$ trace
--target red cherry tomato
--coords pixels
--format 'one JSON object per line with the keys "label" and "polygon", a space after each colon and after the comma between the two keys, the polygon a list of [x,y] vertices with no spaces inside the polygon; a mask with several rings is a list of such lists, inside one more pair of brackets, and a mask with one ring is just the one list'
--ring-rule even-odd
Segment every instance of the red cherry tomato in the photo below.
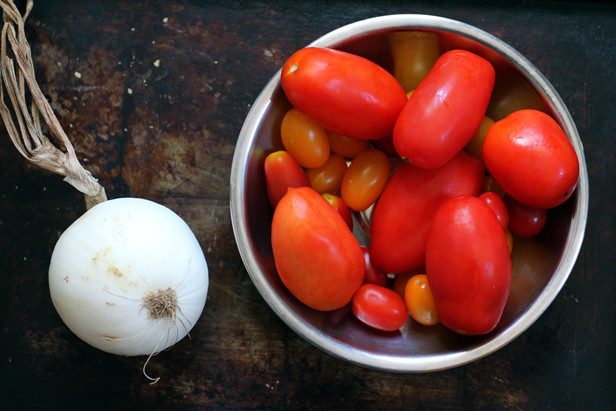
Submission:
{"label": "red cherry tomato", "polygon": [[291,154],[283,150],[279,150],[268,155],[264,162],[264,166],[267,194],[271,205],[275,208],[278,203],[287,191],[288,187],[310,187],[310,182],[304,171]]}
{"label": "red cherry tomato", "polygon": [[533,237],[542,231],[547,221],[547,210],[526,206],[507,194],[504,198],[504,203],[508,211],[510,218],[509,227],[512,233],[520,237],[528,238]]}
{"label": "red cherry tomato", "polygon": [[486,167],[507,193],[520,202],[531,207],[547,209],[560,205],[570,197],[577,184],[579,173],[578,159],[574,149],[564,132],[552,117],[540,111],[527,109],[516,111],[493,125],[489,130],[483,145],[483,155]]}
{"label": "red cherry tomato", "polygon": [[493,330],[500,320],[509,293],[511,281],[511,259],[505,233],[495,215],[485,203],[476,197],[470,196],[458,196],[444,203],[438,210],[432,221],[426,249],[426,266],[427,276],[441,323],[457,333],[469,335],[485,334]]}
{"label": "red cherry tomato", "polygon": [[431,221],[438,207],[447,200],[461,194],[479,195],[484,177],[484,168],[480,161],[461,150],[453,159],[440,168],[429,170],[419,168],[407,163],[401,164],[391,177],[374,208],[371,224],[371,252],[376,265],[388,273],[396,274],[416,269],[423,266],[425,261],[425,247]]}
{"label": "red cherry tomato", "polygon": [[352,209],[356,211],[363,211],[373,204],[377,199],[383,190],[389,178],[391,169],[391,164],[387,155],[379,149],[369,149],[359,154],[351,163],[347,169],[342,181],[341,188],[341,196],[347,205]]}
{"label": "red cherry tomato", "polygon": [[506,206],[503,200],[503,198],[496,193],[492,192],[487,192],[481,194],[478,198],[486,203],[495,214],[504,230],[508,229],[509,223],[509,214]]}
{"label": "red cherry tomato", "polygon": [[393,76],[377,64],[360,56],[337,50],[326,48],[307,47],[296,52],[286,61],[282,68],[281,81],[282,87],[290,103],[313,118],[328,130],[349,137],[365,139],[383,138],[391,134],[395,122],[407,99],[403,88]]}
{"label": "red cherry tomato", "polygon": [[311,168],[320,167],[326,162],[329,157],[330,153],[329,141],[326,130],[310,117],[299,110],[295,109],[291,109],[285,115],[282,120],[280,132],[283,145],[288,152],[293,155],[298,162],[302,167]]}
{"label": "red cherry tomato", "polygon": [[408,313],[403,299],[391,289],[381,286],[373,284],[363,284],[357,291],[353,297],[352,302],[352,310],[355,316],[361,321],[369,326],[382,331],[395,331],[400,329],[406,322],[408,318]]}
{"label": "red cherry tomato", "polygon": [[413,319],[423,325],[435,325],[440,322],[439,318],[429,284],[428,283],[426,274],[417,274],[408,281],[405,290],[405,302],[409,313]]}
{"label": "red cherry tomato", "polygon": [[367,140],[343,136],[339,134],[328,131],[329,142],[331,151],[345,158],[354,158],[362,152],[369,148],[370,142]]}
{"label": "red cherry tomato", "polygon": [[479,128],[484,118],[494,84],[495,73],[491,64],[484,58],[464,50],[451,50],[442,55],[431,70],[413,92],[395,124],[393,135],[394,144],[399,155],[407,159],[417,167],[431,169],[440,167],[452,158],[468,143]]}
{"label": "red cherry tomato", "polygon": [[366,265],[366,270],[363,282],[364,283],[374,284],[382,286],[386,286],[388,281],[387,273],[383,272],[380,268],[376,267],[373,263],[370,255],[370,251],[368,247],[362,246],[362,249]]}
{"label": "red cherry tomato", "polygon": [[398,154],[393,143],[393,139],[392,136],[389,136],[384,138],[372,140],[372,144],[377,148],[381,150],[390,156],[398,156]]}
{"label": "red cherry tomato", "polygon": [[321,167],[313,168],[309,168],[305,171],[310,181],[312,188],[321,193],[337,193],[339,190],[345,173],[347,169],[346,160],[340,156],[332,153],[326,162]]}
{"label": "red cherry tomato", "polygon": [[490,175],[486,175],[484,181],[482,189],[482,193],[487,192],[494,192],[498,194],[499,196],[504,197],[505,193],[505,191],[504,190],[494,178],[494,177]]}
{"label": "red cherry tomato", "polygon": [[315,310],[326,311],[338,309],[349,303],[353,295],[362,283],[365,271],[365,263],[361,247],[338,212],[319,194],[311,188],[303,187],[289,189],[276,208],[273,216],[271,238],[275,266],[282,282],[297,299]]}
{"label": "red cherry tomato", "polygon": [[351,231],[353,231],[353,225],[354,227],[353,218],[350,210],[341,198],[337,196],[330,193],[325,193],[321,195],[334,207],[334,208],[341,216]]}

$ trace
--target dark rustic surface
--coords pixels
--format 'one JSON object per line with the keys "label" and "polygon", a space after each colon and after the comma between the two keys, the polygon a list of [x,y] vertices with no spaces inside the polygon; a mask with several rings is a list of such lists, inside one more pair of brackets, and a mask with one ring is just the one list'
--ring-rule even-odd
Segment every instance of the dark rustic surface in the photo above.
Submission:
{"label": "dark rustic surface", "polygon": [[[16,153],[2,127],[0,144],[0,403],[4,409],[55,408],[187,409],[212,408],[330,409],[347,408],[462,409],[613,409],[616,330],[614,204],[616,138],[614,124],[616,37],[616,6],[607,2],[489,2],[303,1],[293,2],[118,0],[38,0],[27,25],[40,83],[86,167],[100,179],[110,197],[132,196],[148,198],[168,206],[183,216],[198,238],[209,262],[211,286],[205,310],[191,337],[153,359],[149,372],[162,379],[152,387],[140,372],[145,358],[126,358],[105,354],[81,342],[65,327],[52,306],[47,286],[47,269],[51,252],[60,233],[84,211],[82,196],[58,177],[31,167]],[[422,13],[440,15],[473,24],[500,37],[527,56],[550,80],[568,106],[583,140],[590,179],[590,210],[585,240],[577,263],[565,287],[540,319],[512,343],[480,361],[450,370],[426,374],[390,374],[358,367],[329,356],[298,337],[270,310],[249,279],[235,245],[229,217],[229,178],[234,146],[246,114],[261,89],[292,52],[333,29],[359,19],[393,13]]]}

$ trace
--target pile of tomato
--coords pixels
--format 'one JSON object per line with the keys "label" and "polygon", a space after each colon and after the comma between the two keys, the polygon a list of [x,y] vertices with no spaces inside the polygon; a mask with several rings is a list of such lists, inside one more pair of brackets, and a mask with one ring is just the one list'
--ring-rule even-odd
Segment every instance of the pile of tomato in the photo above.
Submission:
{"label": "pile of tomato", "polygon": [[[546,224],[547,210],[565,202],[576,188],[579,173],[577,156],[566,135],[553,118],[536,108],[519,108],[496,121],[485,114],[493,97],[496,74],[491,62],[469,51],[456,49],[441,53],[435,35],[424,31],[393,32],[390,37],[393,67],[390,71],[363,57],[334,49],[309,47],[295,52],[282,67],[281,84],[292,107],[283,117],[279,131],[284,149],[268,154],[264,164],[268,198],[274,210],[271,238],[276,269],[283,283],[295,297],[314,310],[331,311],[351,304],[354,315],[366,325],[385,331],[399,330],[409,318],[428,326],[440,323],[459,334],[473,335],[491,332],[500,320],[511,286],[511,253],[515,236],[530,237],[537,235]],[[354,214],[372,210],[368,245],[361,246],[353,234]]]}

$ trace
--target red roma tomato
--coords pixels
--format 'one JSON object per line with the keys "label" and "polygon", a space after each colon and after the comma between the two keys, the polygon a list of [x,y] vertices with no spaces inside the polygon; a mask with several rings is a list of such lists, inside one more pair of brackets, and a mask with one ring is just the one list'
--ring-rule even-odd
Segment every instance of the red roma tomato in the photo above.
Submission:
{"label": "red roma tomato", "polygon": [[443,54],[437,61],[432,69],[411,95],[397,120],[393,133],[394,144],[399,155],[418,167],[431,169],[442,166],[467,144],[478,130],[485,115],[494,83],[495,73],[491,64],[482,57],[463,50],[452,50]]}
{"label": "red roma tomato", "polygon": [[332,152],[346,158],[354,158],[362,152],[369,148],[370,142],[367,140],[343,136],[339,134],[328,131],[330,147]]}
{"label": "red roma tomato", "polygon": [[321,311],[328,311],[340,308],[347,304],[362,283],[365,271],[365,263],[361,247],[338,212],[319,194],[311,188],[290,188],[277,206],[273,216],[271,237],[274,260],[281,281],[297,299],[311,308]]}
{"label": "red roma tomato", "polygon": [[345,222],[351,231],[353,231],[353,218],[350,210],[341,198],[330,193],[325,193],[321,195],[334,207],[334,208],[342,217]]}
{"label": "red roma tomato", "polygon": [[423,325],[435,325],[440,322],[430,287],[428,283],[426,274],[417,274],[408,281],[405,290],[405,302],[409,313],[413,319]]}
{"label": "red roma tomato", "polygon": [[478,198],[486,203],[495,214],[504,230],[508,229],[509,223],[509,214],[506,205],[501,196],[494,192],[488,192],[481,194]]}
{"label": "red roma tomato", "polygon": [[543,209],[540,209],[527,206],[519,202],[507,194],[504,198],[504,202],[510,216],[509,227],[512,233],[520,237],[528,238],[533,237],[539,233],[545,226],[547,219],[547,211]]}
{"label": "red roma tomato", "polygon": [[370,251],[368,247],[362,246],[362,252],[363,252],[366,265],[366,270],[363,282],[364,283],[374,284],[382,286],[386,286],[388,281],[387,273],[384,272],[373,264],[370,254]]}
{"label": "red roma tomato", "polygon": [[352,310],[355,316],[361,321],[369,326],[382,331],[395,331],[400,329],[406,322],[408,318],[408,313],[403,299],[391,289],[381,286],[373,284],[363,284],[357,291],[353,297],[352,302]]}
{"label": "red roma tomato", "polygon": [[283,65],[281,77],[282,88],[291,104],[309,115],[330,131],[349,137],[364,139],[374,139],[386,137],[391,134],[395,122],[407,99],[403,88],[393,76],[377,64],[360,56],[333,49],[309,47],[295,52]]}
{"label": "red roma tomato", "polygon": [[293,155],[298,162],[302,167],[311,168],[320,167],[326,162],[329,157],[330,153],[329,141],[326,130],[310,117],[304,113],[296,109],[291,109],[285,115],[282,120],[280,133],[283,145],[288,152]]}
{"label": "red roma tomato", "polygon": [[486,334],[494,329],[501,317],[510,289],[512,264],[505,233],[495,215],[484,202],[473,196],[459,196],[444,203],[438,210],[432,221],[426,249],[426,266],[427,276],[440,320],[447,327],[457,333],[469,335]]}
{"label": "red roma tomato", "polygon": [[325,164],[320,167],[306,169],[306,174],[310,181],[313,188],[320,193],[336,193],[339,191],[343,177],[347,169],[346,160],[340,156],[335,154],[331,154]]}
{"label": "red roma tomato", "polygon": [[279,150],[268,155],[264,162],[264,166],[267,194],[271,205],[275,208],[279,201],[286,194],[288,187],[310,187],[310,182],[307,175],[291,154],[283,150]]}
{"label": "red roma tomato", "polygon": [[461,150],[453,159],[440,168],[429,170],[419,168],[405,162],[394,172],[374,208],[371,225],[371,252],[376,265],[388,273],[396,274],[416,269],[424,265],[425,257],[425,247],[432,218],[440,205],[449,199],[462,194],[479,195],[484,177],[484,168],[480,161]]}
{"label": "red roma tomato", "polygon": [[383,190],[389,178],[391,169],[391,164],[387,155],[379,149],[369,149],[358,155],[351,163],[347,169],[343,178],[341,186],[341,197],[352,210],[358,211],[362,211],[369,207],[376,201]]}
{"label": "red roma tomato", "polygon": [[507,193],[520,202],[534,208],[548,209],[560,205],[570,197],[577,184],[579,173],[578,159],[574,149],[564,132],[552,117],[540,111],[530,109],[517,111],[497,122],[490,128],[483,145],[483,155],[486,167]]}

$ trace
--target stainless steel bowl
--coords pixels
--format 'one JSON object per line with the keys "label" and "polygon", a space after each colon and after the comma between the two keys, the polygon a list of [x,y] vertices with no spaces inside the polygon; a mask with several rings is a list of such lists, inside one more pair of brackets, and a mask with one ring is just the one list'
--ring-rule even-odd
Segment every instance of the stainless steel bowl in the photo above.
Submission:
{"label": "stainless steel bowl", "polygon": [[266,195],[263,166],[264,159],[269,152],[282,148],[279,133],[280,120],[290,106],[280,86],[280,71],[271,79],[255,102],[245,121],[238,140],[232,166],[230,186],[231,219],[238,248],[246,268],[257,289],[274,312],[292,329],[303,338],[331,355],[353,363],[371,368],[395,372],[424,372],[450,368],[471,362],[492,353],[510,342],[532,325],[554,299],[565,283],[575,263],[583,240],[588,210],[588,178],[582,144],[573,120],[559,95],[539,70],[517,51],[496,37],[472,26],[449,19],[426,15],[391,15],[364,20],[339,28],[314,41],[310,46],[331,47],[357,53],[387,67],[387,33],[397,30],[417,29],[436,32],[443,49],[463,48],[483,56],[492,62],[502,84],[515,81],[537,94],[537,104],[556,119],[569,137],[578,155],[580,166],[580,177],[576,191],[565,204],[549,211],[547,226],[539,236],[531,240],[515,239],[511,292],[500,323],[494,331],[487,335],[472,337],[458,335],[442,326],[424,327],[410,319],[400,332],[388,333],[372,330],[356,320],[348,307],[332,312],[317,312],[297,301],[282,284],[275,269],[270,240],[270,228],[273,212]]}

